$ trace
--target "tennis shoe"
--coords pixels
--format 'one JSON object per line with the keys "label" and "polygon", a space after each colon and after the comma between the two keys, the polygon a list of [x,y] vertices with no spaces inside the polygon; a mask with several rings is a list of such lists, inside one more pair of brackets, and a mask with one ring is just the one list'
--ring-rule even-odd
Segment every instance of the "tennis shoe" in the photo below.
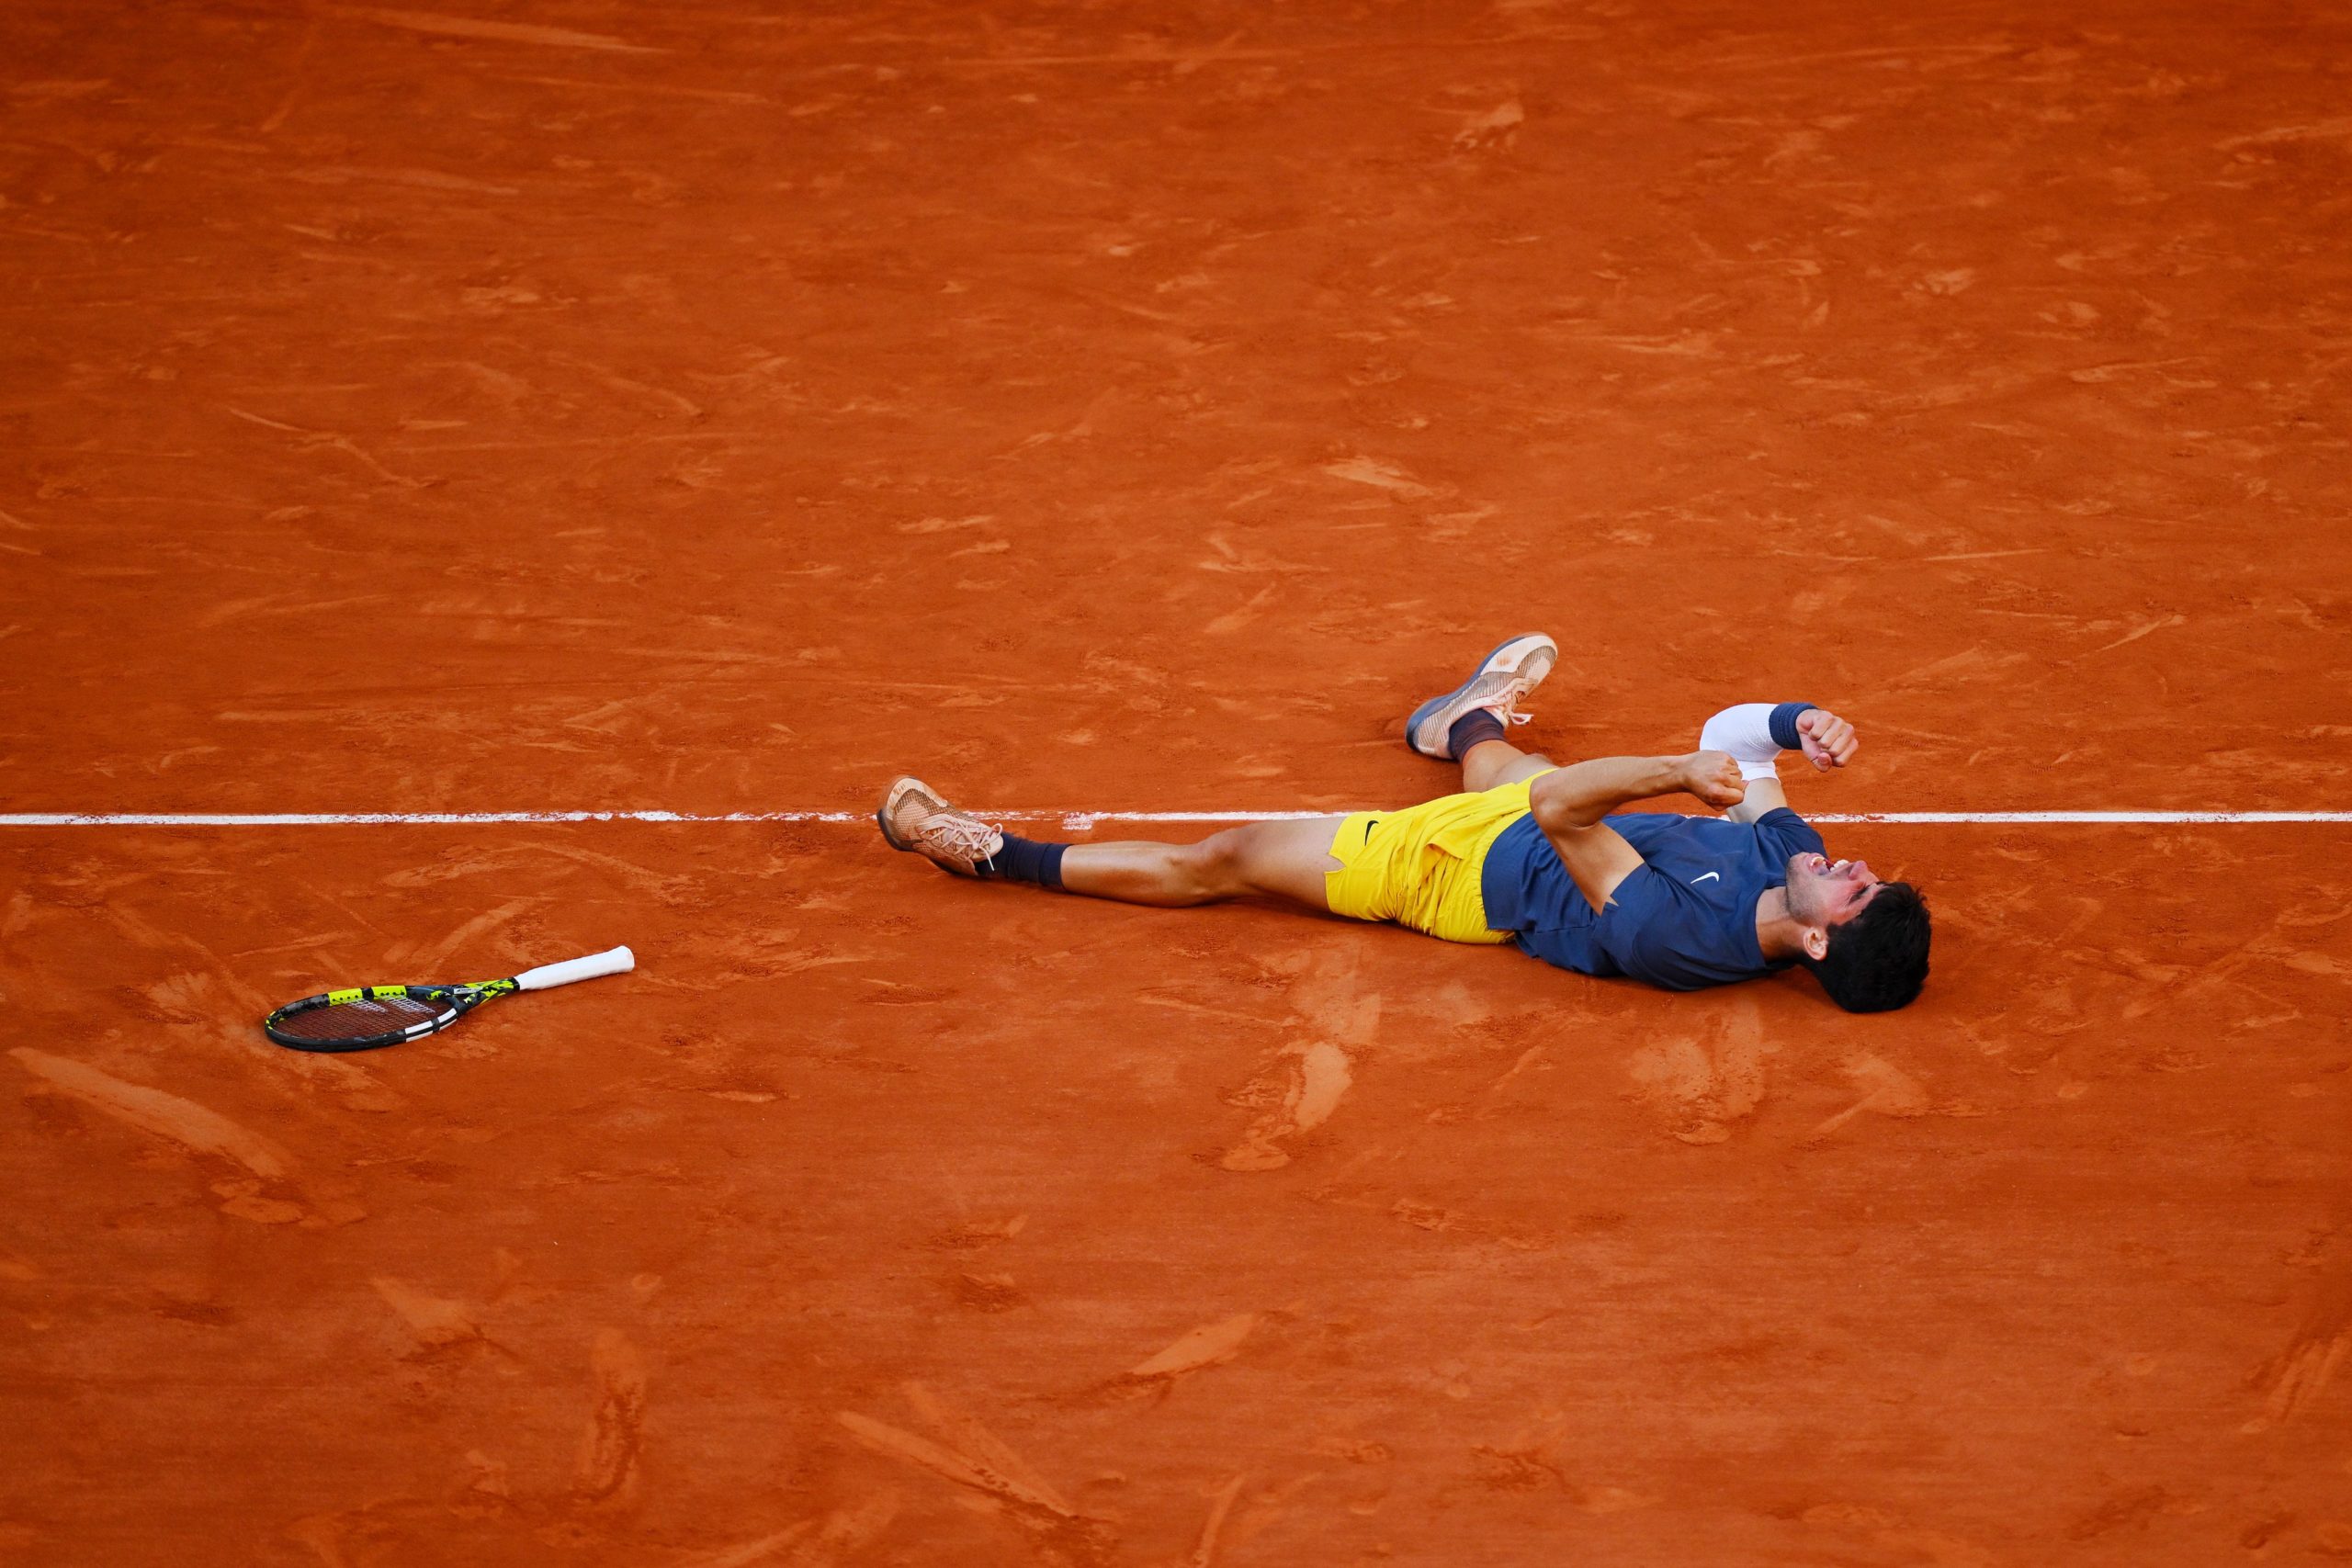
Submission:
{"label": "tennis shoe", "polygon": [[904,775],[892,783],[876,818],[885,840],[896,850],[921,854],[943,870],[960,876],[977,876],[978,864],[994,857],[1003,846],[1003,834],[994,827],[950,807],[935,791],[913,777]]}
{"label": "tennis shoe", "polygon": [[1470,680],[1448,694],[1430,699],[1416,709],[1407,722],[1406,739],[1410,750],[1434,759],[1453,761],[1449,737],[1454,722],[1478,709],[1491,710],[1508,726],[1530,723],[1530,716],[1516,712],[1516,705],[1543,682],[1559,658],[1555,641],[1541,634],[1527,634],[1507,640],[1487,655]]}

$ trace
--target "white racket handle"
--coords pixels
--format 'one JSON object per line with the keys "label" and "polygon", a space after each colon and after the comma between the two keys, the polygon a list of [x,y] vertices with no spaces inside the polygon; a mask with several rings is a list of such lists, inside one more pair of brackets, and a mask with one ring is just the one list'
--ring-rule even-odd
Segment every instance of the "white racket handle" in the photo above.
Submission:
{"label": "white racket handle", "polygon": [[527,991],[554,987],[605,976],[632,971],[636,964],[631,949],[624,945],[603,953],[534,968],[514,976],[519,990]]}

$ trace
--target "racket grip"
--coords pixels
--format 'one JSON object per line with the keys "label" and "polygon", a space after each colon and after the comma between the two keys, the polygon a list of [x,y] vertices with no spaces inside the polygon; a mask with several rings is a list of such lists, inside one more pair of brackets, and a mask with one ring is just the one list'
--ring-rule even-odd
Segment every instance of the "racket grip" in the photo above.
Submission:
{"label": "racket grip", "polygon": [[526,991],[554,987],[605,976],[632,971],[636,964],[630,949],[624,945],[603,953],[529,969],[514,977],[518,989]]}

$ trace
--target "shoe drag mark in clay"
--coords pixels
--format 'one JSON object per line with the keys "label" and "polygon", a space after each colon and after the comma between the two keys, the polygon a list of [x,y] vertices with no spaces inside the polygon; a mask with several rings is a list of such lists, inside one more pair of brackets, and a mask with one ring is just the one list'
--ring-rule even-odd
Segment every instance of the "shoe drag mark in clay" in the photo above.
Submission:
{"label": "shoe drag mark in clay", "polygon": [[862,1445],[876,1452],[928,1472],[962,1489],[973,1503],[1009,1520],[1031,1537],[1041,1560],[1070,1568],[1091,1568],[1108,1562],[1117,1549],[1117,1537],[1106,1521],[1079,1513],[1054,1487],[977,1420],[947,1406],[919,1383],[909,1382],[903,1388],[916,1418],[942,1440],[935,1441],[854,1412],[837,1412],[836,1419]]}

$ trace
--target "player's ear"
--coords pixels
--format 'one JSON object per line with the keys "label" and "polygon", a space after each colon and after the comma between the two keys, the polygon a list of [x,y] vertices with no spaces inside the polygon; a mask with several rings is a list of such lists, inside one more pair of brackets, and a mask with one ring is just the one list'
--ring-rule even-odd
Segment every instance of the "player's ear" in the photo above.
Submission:
{"label": "player's ear", "polygon": [[1826,930],[1817,926],[1806,926],[1802,940],[1804,950],[1811,960],[1819,962],[1826,958],[1828,943]]}

